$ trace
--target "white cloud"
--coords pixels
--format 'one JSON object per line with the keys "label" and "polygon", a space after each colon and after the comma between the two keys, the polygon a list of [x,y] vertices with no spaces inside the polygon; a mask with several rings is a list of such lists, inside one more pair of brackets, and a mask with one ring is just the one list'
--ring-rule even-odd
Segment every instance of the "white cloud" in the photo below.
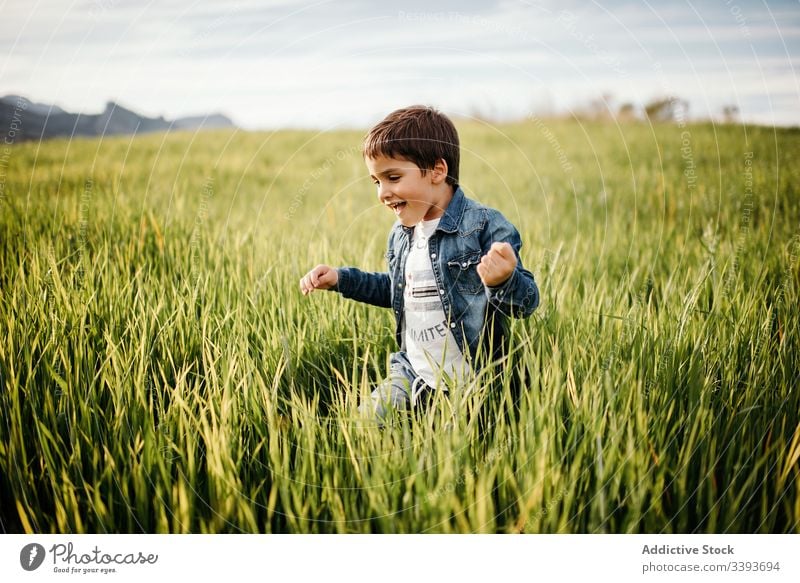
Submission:
{"label": "white cloud", "polygon": [[33,5],[17,0],[6,3],[0,27],[0,48],[6,57],[0,65],[2,88],[73,110],[97,111],[111,98],[145,114],[173,116],[221,110],[245,126],[367,124],[394,107],[414,102],[428,102],[463,113],[477,106],[504,116],[524,113],[545,94],[558,111],[610,90],[621,100],[644,100],[670,91],[690,99],[693,111],[715,113],[722,105],[741,99],[743,117],[800,123],[800,111],[791,112],[786,103],[800,100],[800,89],[796,75],[800,17],[783,3],[772,6],[772,14],[756,4],[741,2],[748,36],[727,5],[709,2],[693,4],[700,17],[685,5],[503,1],[491,6],[454,3],[433,9],[425,1],[401,10],[358,0],[350,2],[263,2],[241,0],[227,6],[208,1],[139,3],[131,0],[96,0],[72,5],[46,0]]}

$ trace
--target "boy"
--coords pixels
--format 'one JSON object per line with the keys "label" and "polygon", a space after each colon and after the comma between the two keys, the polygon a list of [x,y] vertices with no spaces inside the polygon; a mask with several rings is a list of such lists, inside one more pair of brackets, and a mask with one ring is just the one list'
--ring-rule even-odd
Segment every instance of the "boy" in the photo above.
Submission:
{"label": "boy", "polygon": [[499,212],[467,199],[459,185],[459,139],[453,123],[443,114],[430,107],[414,106],[394,111],[369,131],[364,141],[363,154],[372,180],[376,183],[378,199],[398,217],[388,237],[388,273],[365,272],[353,267],[334,268],[318,264],[299,281],[304,296],[318,289],[337,291],[347,298],[393,309],[396,321],[396,340],[401,349],[390,356],[390,375],[372,394],[371,400],[358,408],[382,423],[390,410],[414,408],[421,397],[427,400],[435,389],[446,390],[445,381],[448,377],[462,383],[478,363],[478,356],[501,357],[507,335],[507,317],[527,318],[539,304],[539,292],[532,274],[523,268],[519,255],[521,241],[517,231]]}

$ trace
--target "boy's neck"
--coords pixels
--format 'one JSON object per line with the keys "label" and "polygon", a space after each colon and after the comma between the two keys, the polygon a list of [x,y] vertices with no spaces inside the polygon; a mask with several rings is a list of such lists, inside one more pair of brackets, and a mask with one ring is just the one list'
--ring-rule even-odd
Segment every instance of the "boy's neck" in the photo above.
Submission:
{"label": "boy's neck", "polygon": [[441,197],[439,197],[436,204],[432,206],[428,214],[425,215],[422,220],[425,221],[441,218],[445,213],[455,193],[455,189],[451,184],[443,183],[441,190]]}

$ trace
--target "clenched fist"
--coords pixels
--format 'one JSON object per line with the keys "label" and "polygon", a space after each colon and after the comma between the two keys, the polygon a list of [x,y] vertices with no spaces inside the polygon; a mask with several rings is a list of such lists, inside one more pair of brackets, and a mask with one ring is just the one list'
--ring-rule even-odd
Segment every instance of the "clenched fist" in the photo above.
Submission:
{"label": "clenched fist", "polygon": [[517,259],[513,248],[509,243],[503,242],[494,242],[487,253],[482,257],[477,269],[478,274],[485,285],[491,287],[499,286],[506,281],[512,274],[517,265]]}
{"label": "clenched fist", "polygon": [[300,288],[304,296],[318,289],[325,290],[329,289],[338,283],[338,274],[337,270],[326,265],[317,265],[300,280]]}

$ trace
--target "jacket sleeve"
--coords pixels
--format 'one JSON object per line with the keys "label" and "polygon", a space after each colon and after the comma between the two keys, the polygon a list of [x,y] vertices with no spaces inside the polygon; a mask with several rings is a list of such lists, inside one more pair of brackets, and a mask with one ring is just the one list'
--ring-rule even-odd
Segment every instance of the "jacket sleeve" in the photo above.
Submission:
{"label": "jacket sleeve", "polygon": [[353,267],[343,267],[337,269],[338,275],[338,283],[331,291],[337,291],[347,298],[381,307],[391,307],[390,280],[388,273],[374,272],[365,272]]}
{"label": "jacket sleeve", "polygon": [[[390,274],[385,272],[366,272],[354,267],[343,267],[337,269],[338,275],[338,282],[330,291],[337,291],[347,298],[380,307],[390,308],[392,304],[391,291],[391,281]],[[389,235],[387,243],[387,248],[392,249],[394,233],[394,228]]]}
{"label": "jacket sleeve", "polygon": [[531,272],[524,268],[519,253],[522,244],[520,236],[516,229],[499,211],[490,210],[490,217],[481,235],[481,243],[483,255],[488,252],[494,242],[508,242],[514,250],[517,260],[517,266],[507,281],[497,287],[484,286],[489,303],[497,310],[507,316],[518,318],[525,318],[531,315],[538,306],[540,300],[538,287]]}

